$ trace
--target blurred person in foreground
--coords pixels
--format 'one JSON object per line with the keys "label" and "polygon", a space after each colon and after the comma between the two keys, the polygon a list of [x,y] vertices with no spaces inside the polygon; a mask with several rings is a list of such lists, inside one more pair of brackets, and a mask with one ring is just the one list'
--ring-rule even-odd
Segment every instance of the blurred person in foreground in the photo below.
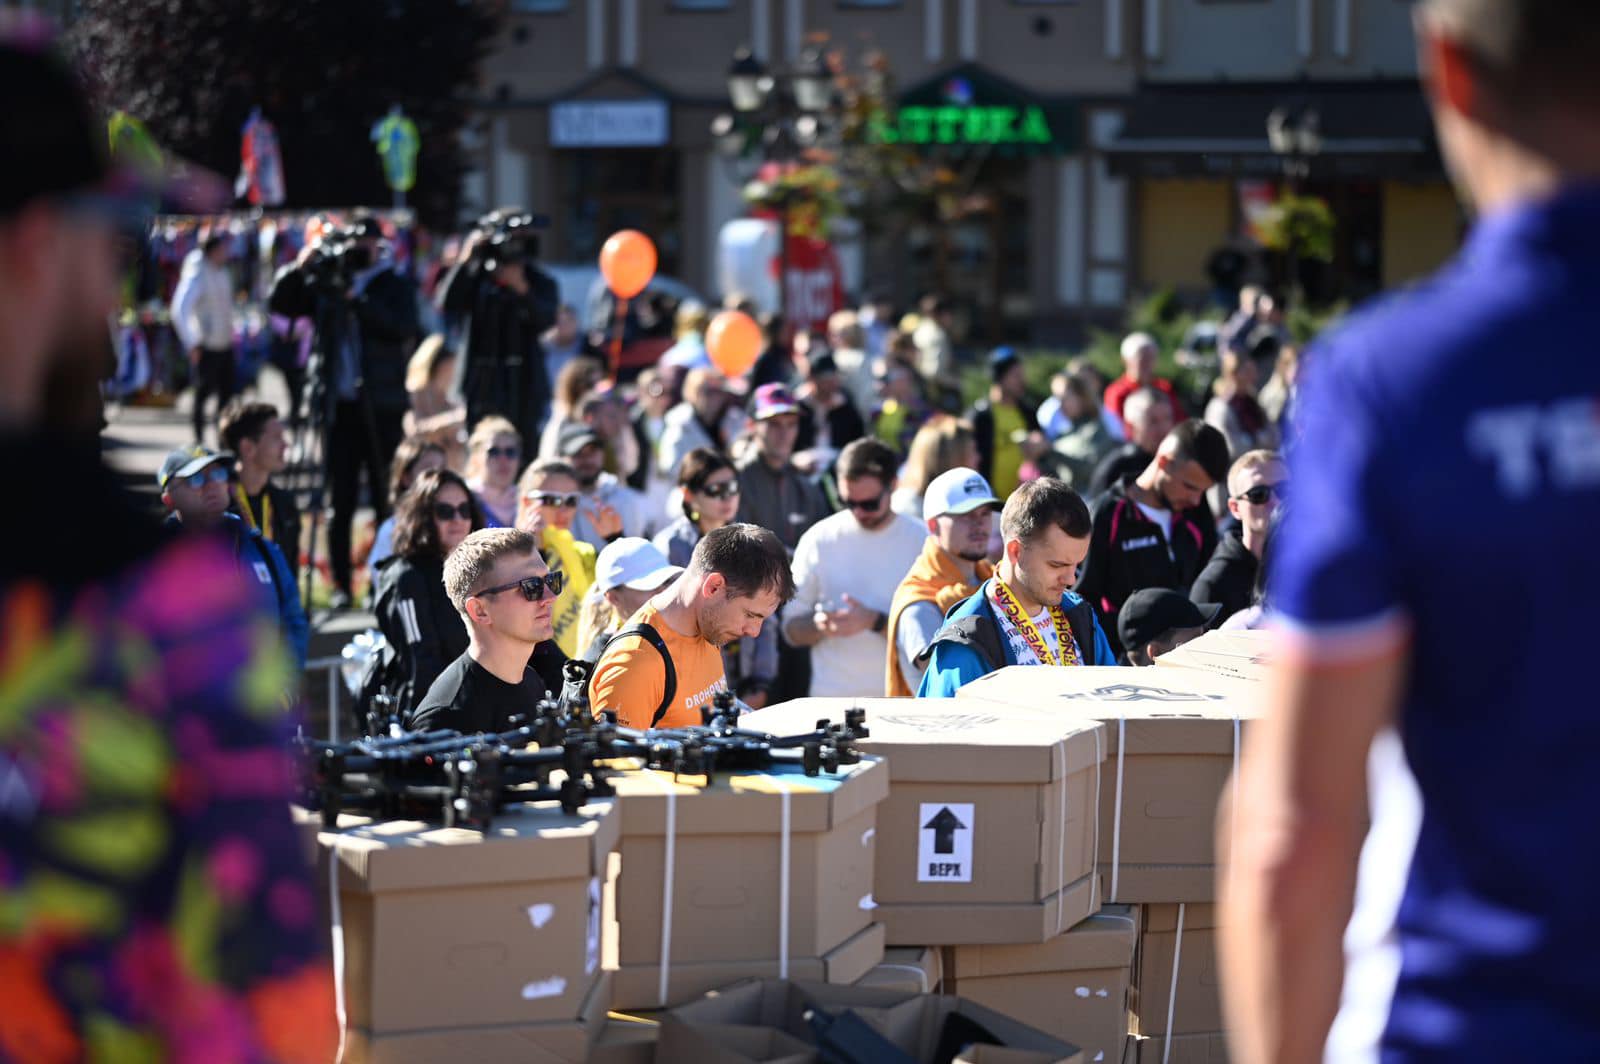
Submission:
{"label": "blurred person in foreground", "polygon": [[93,116],[69,72],[48,52],[38,23],[0,20],[0,96],[28,104],[0,111],[0,155],[26,163],[0,175],[0,446],[16,490],[50,508],[49,536],[30,523],[7,521],[0,583],[0,700],[8,707],[0,754],[7,781],[0,832],[0,909],[0,1057],[31,1060],[128,1059],[327,1061],[336,1051],[331,966],[299,834],[289,818],[290,769],[278,729],[289,662],[275,628],[225,546],[205,536],[166,539],[144,505],[127,496],[98,457],[95,382],[103,366],[106,317],[117,301],[116,227],[125,177],[107,169],[104,120]]}
{"label": "blurred person in foreground", "polygon": [[[1433,279],[1356,316],[1315,346],[1296,419],[1305,437],[1289,454],[1296,497],[1271,545],[1270,603],[1281,630],[1263,718],[1247,732],[1235,807],[1219,810],[1220,854],[1234,857],[1219,873],[1221,970],[1234,1061],[1600,1060],[1600,848],[1594,844],[1595,761],[1600,721],[1580,670],[1594,654],[1585,601],[1600,580],[1591,530],[1600,522],[1600,363],[1580,353],[1600,331],[1600,153],[1600,5],[1559,0],[1430,0],[1416,5],[1421,75],[1447,166],[1479,218],[1462,254]],[[1514,600],[1517,623],[1478,630],[1486,602]],[[1506,377],[1505,351],[1538,352],[1527,373]],[[1509,548],[1516,559],[1514,576],[1494,571]]]}

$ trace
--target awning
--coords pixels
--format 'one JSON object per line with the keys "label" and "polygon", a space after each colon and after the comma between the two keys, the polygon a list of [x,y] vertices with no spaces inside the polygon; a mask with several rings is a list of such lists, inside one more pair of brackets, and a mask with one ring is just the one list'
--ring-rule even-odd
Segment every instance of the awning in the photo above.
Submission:
{"label": "awning", "polygon": [[1306,160],[1310,177],[1424,177],[1442,174],[1429,113],[1416,82],[1369,82],[1260,85],[1177,84],[1142,86],[1133,99],[1120,134],[1103,148],[1114,172],[1124,176],[1167,177],[1269,177],[1283,173],[1283,157],[1274,152],[1267,135],[1267,116],[1281,106],[1297,116],[1315,113],[1320,136],[1320,149]]}
{"label": "awning", "polygon": [[934,153],[961,156],[979,154],[1014,156],[1072,153],[1080,148],[1082,122],[1076,102],[1043,97],[975,63],[966,63],[925,81],[901,94],[894,126],[877,131],[882,139]]}

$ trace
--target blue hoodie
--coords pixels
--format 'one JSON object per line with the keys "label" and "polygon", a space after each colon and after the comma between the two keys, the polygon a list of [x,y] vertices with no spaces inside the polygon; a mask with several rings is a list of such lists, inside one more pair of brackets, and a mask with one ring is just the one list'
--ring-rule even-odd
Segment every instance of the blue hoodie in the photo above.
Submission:
{"label": "blue hoodie", "polygon": [[[297,667],[303,671],[307,658],[309,635],[309,625],[292,572],[277,546],[246,524],[235,513],[223,513],[217,532],[230,545],[241,572],[250,584],[255,587],[265,609],[278,618],[280,628]],[[170,534],[178,534],[184,527],[176,514],[170,514],[164,525]]]}
{"label": "blue hoodie", "polygon": [[[960,687],[997,669],[1017,664],[988,599],[987,592],[991,581],[987,581],[976,593],[954,606],[927,651],[929,664],[917,692],[917,697],[952,697]],[[1067,591],[1059,604],[1067,613],[1072,630],[1087,665],[1116,665],[1117,661],[1092,607],[1073,591]]]}

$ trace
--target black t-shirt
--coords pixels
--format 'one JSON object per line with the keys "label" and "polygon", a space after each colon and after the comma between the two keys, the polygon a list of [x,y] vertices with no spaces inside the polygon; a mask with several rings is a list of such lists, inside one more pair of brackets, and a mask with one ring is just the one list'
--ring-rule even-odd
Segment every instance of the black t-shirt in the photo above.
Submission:
{"label": "black t-shirt", "polygon": [[532,667],[525,668],[523,681],[516,685],[506,683],[473,660],[468,653],[464,653],[442,671],[419,703],[410,720],[410,727],[420,730],[446,728],[469,734],[481,732],[496,733],[511,729],[509,718],[514,715],[532,716],[538,703],[548,695],[545,683]]}

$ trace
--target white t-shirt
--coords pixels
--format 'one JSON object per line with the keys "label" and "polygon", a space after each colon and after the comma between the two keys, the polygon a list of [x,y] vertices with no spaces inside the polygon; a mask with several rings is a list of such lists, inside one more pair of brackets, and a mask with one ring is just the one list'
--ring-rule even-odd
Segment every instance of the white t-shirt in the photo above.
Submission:
{"label": "white t-shirt", "polygon": [[[1008,641],[1011,658],[1020,664],[1046,664],[1038,659],[1020,632],[1008,622],[998,605],[990,584],[988,597],[995,614],[1001,634]],[[1059,636],[1049,610],[1045,608],[1029,618],[1057,663],[1062,660]],[[1073,650],[1079,662],[1085,661],[1075,636],[1069,635]]]}
{"label": "white t-shirt", "polygon": [[[820,605],[829,610],[842,609],[845,594],[868,608],[886,614],[900,582],[918,556],[927,537],[925,526],[898,513],[878,531],[865,531],[850,512],[844,510],[824,519],[800,536],[792,564],[797,594],[782,612],[785,628],[801,617],[812,617]],[[847,638],[825,638],[812,648],[811,696],[881,696],[885,690],[886,635],[869,629]]]}
{"label": "white t-shirt", "polygon": [[1169,557],[1173,554],[1171,545],[1173,514],[1171,510],[1152,507],[1134,500],[1138,507],[1146,517],[1161,529]]}
{"label": "white t-shirt", "polygon": [[910,604],[901,610],[896,627],[897,656],[904,678],[913,691],[917,689],[926,670],[927,662],[917,663],[915,658],[932,643],[944,621],[944,615],[935,602],[925,600]]}

